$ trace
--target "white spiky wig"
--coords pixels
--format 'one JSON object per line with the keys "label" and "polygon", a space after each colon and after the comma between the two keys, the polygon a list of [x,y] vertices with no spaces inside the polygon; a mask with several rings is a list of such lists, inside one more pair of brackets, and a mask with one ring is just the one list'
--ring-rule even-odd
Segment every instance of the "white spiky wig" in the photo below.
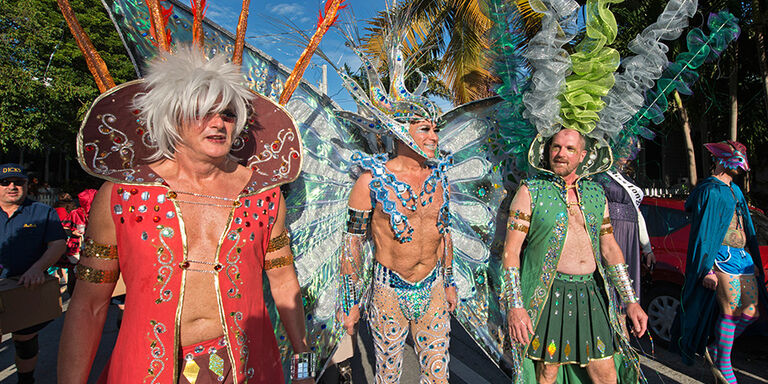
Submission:
{"label": "white spiky wig", "polygon": [[180,141],[179,129],[206,115],[220,112],[228,108],[232,108],[237,116],[234,137],[240,134],[247,120],[249,102],[253,98],[253,94],[244,84],[244,79],[239,69],[228,61],[228,57],[220,53],[209,60],[197,47],[179,47],[172,53],[162,53],[149,64],[146,77],[148,92],[137,96],[134,100],[134,107],[139,110],[139,116],[144,122],[151,138],[158,148],[147,160],[154,161],[164,158],[173,159],[177,145]]}

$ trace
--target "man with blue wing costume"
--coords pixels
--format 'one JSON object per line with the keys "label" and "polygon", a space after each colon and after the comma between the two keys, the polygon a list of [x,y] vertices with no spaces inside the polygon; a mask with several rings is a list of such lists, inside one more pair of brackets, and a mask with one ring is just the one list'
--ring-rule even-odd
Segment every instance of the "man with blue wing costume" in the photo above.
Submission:
{"label": "man with blue wing costume", "polygon": [[450,156],[440,157],[438,146],[438,107],[420,93],[427,88],[424,80],[413,95],[405,86],[405,61],[399,47],[394,45],[389,57],[391,89],[387,92],[370,62],[356,49],[365,65],[370,86],[370,99],[355,81],[342,73],[344,84],[359,104],[361,113],[339,112],[340,116],[363,129],[379,133],[388,133],[394,135],[397,154],[390,159],[386,154],[367,155],[357,151],[351,161],[362,172],[350,192],[348,222],[340,268],[341,275],[340,292],[342,317],[347,332],[354,333],[354,327],[360,316],[360,288],[364,280],[363,243],[369,232],[375,245],[372,290],[368,311],[368,322],[372,330],[376,354],[376,383],[399,383],[406,338],[410,329],[421,367],[421,383],[448,383],[450,314],[457,306],[457,290],[453,275],[453,248],[450,231],[449,192],[446,171],[452,161]]}

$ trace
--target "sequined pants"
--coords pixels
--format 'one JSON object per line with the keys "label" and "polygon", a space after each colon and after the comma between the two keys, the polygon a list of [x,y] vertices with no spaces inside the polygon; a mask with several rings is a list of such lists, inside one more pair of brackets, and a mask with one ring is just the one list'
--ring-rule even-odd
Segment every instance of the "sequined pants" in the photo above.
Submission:
{"label": "sequined pants", "polygon": [[192,345],[182,347],[180,355],[181,374],[179,378],[179,384],[217,384],[222,383],[229,384],[233,383],[233,378],[230,360],[229,361],[225,338],[222,336],[218,338],[205,341]]}
{"label": "sequined pants", "polygon": [[[376,278],[373,284],[373,296],[369,311],[369,322],[374,340],[376,359],[376,369],[375,384],[399,383],[402,367],[403,353],[409,329],[414,341],[414,348],[419,360],[421,371],[420,384],[435,383],[448,383],[448,377],[450,320],[442,277],[438,272],[438,267],[423,280],[415,283],[408,282],[394,272],[376,263]],[[420,292],[428,292],[423,303],[419,303]],[[381,278],[383,272],[387,273],[391,278]],[[403,308],[409,308],[404,314]]]}

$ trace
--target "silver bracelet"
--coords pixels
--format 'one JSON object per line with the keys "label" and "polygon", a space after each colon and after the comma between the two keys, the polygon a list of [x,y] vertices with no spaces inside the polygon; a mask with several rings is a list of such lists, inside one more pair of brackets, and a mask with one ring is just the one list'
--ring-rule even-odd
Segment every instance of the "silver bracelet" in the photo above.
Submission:
{"label": "silver bracelet", "polygon": [[315,353],[311,352],[304,352],[302,353],[294,354],[291,359],[290,367],[291,371],[291,380],[295,381],[307,379],[315,377],[316,357]]}
{"label": "silver bracelet", "polygon": [[508,309],[515,308],[524,308],[520,279],[520,271],[518,267],[510,267],[504,269],[503,281],[504,291],[503,293]]}
{"label": "silver bracelet", "polygon": [[637,303],[639,300],[632,286],[632,281],[629,277],[627,264],[621,263],[623,264],[609,265],[605,268],[609,279],[618,293],[623,303],[627,304],[632,303]]}

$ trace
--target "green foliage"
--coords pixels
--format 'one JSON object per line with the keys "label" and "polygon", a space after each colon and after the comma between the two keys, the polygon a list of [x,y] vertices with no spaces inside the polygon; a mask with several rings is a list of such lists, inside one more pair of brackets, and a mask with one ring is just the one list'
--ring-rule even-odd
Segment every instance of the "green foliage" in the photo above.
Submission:
{"label": "green foliage", "polygon": [[[55,149],[73,156],[77,131],[86,110],[99,93],[82,55],[64,20],[55,0],[1,0],[0,5],[0,99],[0,152],[5,152],[12,147],[36,151],[44,149]],[[72,0],[71,3],[80,23],[102,56],[116,82],[120,83],[135,78],[135,73],[116,30],[100,2],[79,0]]]}

